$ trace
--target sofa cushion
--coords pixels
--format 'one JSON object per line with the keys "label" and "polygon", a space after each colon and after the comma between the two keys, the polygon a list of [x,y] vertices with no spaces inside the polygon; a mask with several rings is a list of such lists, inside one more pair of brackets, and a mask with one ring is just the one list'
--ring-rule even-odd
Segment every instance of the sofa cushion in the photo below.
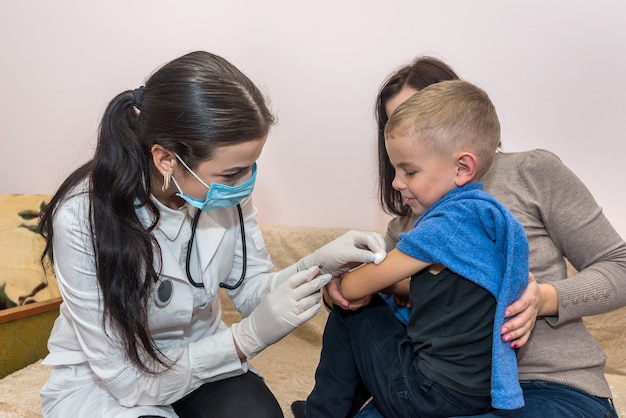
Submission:
{"label": "sofa cushion", "polygon": [[[593,334],[598,343],[606,353],[607,357],[605,372],[611,374],[626,376],[626,307],[603,314],[584,318],[584,322],[589,331]],[[626,384],[624,388],[626,391]]]}

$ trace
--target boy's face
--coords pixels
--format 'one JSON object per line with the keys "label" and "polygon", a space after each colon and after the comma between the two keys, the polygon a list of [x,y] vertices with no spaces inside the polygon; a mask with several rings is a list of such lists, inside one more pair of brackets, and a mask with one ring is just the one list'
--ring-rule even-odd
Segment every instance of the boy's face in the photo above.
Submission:
{"label": "boy's face", "polygon": [[458,170],[457,161],[453,156],[446,157],[428,148],[411,136],[398,136],[385,141],[388,156],[395,169],[395,177],[391,185],[402,194],[404,203],[408,205],[414,214],[420,215],[446,194],[457,186],[456,182]]}

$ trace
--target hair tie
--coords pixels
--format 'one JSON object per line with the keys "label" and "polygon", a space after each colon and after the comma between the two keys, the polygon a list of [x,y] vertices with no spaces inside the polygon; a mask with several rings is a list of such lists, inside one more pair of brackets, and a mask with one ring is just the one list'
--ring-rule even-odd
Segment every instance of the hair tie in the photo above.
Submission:
{"label": "hair tie", "polygon": [[133,92],[132,101],[132,105],[138,109],[141,109],[141,104],[144,90],[144,86],[140,86],[140,87],[134,90]]}

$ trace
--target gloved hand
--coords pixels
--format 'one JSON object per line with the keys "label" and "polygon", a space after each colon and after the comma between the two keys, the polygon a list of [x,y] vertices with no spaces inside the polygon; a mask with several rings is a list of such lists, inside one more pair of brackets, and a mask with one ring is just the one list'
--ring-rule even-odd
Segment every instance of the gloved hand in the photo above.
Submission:
{"label": "gloved hand", "polygon": [[233,337],[240,351],[249,359],[253,357],[269,345],[276,343],[296,328],[311,319],[321,308],[320,300],[321,296],[319,291],[331,278],[330,274],[318,276],[319,268],[315,266],[309,269],[294,274],[270,292],[251,314],[240,322],[231,326]]}
{"label": "gloved hand", "polygon": [[384,238],[380,234],[373,232],[353,231],[347,232],[341,236],[320,248],[313,253],[303,258],[297,263],[299,271],[304,270],[313,266],[319,266],[322,272],[331,274],[337,276],[363,263],[375,262],[377,264],[383,261],[386,255]]}

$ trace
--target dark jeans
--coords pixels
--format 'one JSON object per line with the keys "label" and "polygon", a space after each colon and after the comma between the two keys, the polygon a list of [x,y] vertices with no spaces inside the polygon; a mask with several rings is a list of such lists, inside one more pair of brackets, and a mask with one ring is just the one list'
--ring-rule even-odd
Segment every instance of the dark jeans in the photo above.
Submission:
{"label": "dark jeans", "polygon": [[538,381],[521,382],[525,402],[525,406],[515,411],[493,411],[487,414],[475,416],[484,418],[497,417],[532,418],[541,416],[559,418],[610,418],[619,417],[612,403],[609,399],[593,396],[581,390],[563,385]]}
{"label": "dark jeans", "polygon": [[316,371],[316,384],[306,403],[306,418],[350,417],[355,415],[371,394],[384,417],[448,417],[458,415],[473,415],[487,412],[490,407],[490,397],[467,396],[430,380],[419,371],[411,342],[407,339],[406,329],[396,318],[385,302],[377,295],[368,306],[353,312],[335,308],[330,313],[324,333],[320,362]]}
{"label": "dark jeans", "polygon": [[[473,417],[489,418],[502,417],[529,418],[543,417],[566,418],[615,418],[619,416],[610,400],[593,396],[583,391],[563,385],[535,381],[521,383],[526,405],[515,411],[493,411],[483,415],[478,415]],[[373,401],[357,414],[357,418],[384,418]]]}
{"label": "dark jeans", "polygon": [[204,384],[200,387],[172,405],[176,413],[182,418],[207,418],[211,417],[226,418],[282,418],[283,414],[280,406],[274,396],[261,378],[251,372],[242,375]]}
{"label": "dark jeans", "polygon": [[[560,418],[578,417],[583,418],[599,418],[604,417],[608,418],[619,417],[612,403],[609,399],[593,396],[586,392],[569,386],[538,381],[521,382],[525,403],[524,407],[514,411],[493,411],[483,415],[474,416],[487,418],[497,417],[534,418],[540,416],[546,416]],[[382,296],[391,308],[398,320],[406,324],[408,320],[409,313],[407,308],[402,308],[395,304],[392,297]],[[373,401],[357,414],[357,418],[384,418]]]}

